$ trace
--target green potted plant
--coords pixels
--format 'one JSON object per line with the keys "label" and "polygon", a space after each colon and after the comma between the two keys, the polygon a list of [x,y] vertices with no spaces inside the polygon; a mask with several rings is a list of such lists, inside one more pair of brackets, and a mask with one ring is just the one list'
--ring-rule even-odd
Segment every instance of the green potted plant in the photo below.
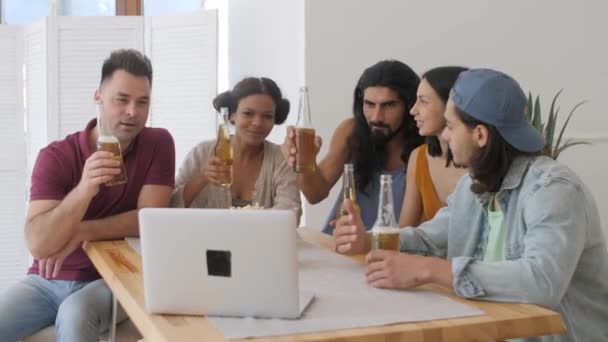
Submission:
{"label": "green potted plant", "polygon": [[539,96],[533,97],[532,93],[529,93],[525,116],[531,124],[543,135],[547,144],[545,151],[548,156],[556,160],[564,150],[570,147],[577,145],[590,144],[589,142],[571,139],[564,139],[564,133],[572,116],[579,107],[587,101],[581,101],[574,106],[559,130],[558,135],[556,129],[557,121],[560,109],[558,105],[556,109],[556,104],[559,97],[563,90],[562,88],[554,97],[546,121],[543,121]]}

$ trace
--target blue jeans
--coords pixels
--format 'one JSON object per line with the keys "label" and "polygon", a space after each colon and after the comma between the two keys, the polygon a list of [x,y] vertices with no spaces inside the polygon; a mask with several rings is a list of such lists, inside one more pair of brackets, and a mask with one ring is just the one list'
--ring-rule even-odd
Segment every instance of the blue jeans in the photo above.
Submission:
{"label": "blue jeans", "polygon": [[111,320],[112,302],[112,293],[102,279],[90,282],[54,280],[48,280],[37,275],[27,275],[26,278],[8,288],[0,298],[0,341],[7,342],[17,341],[55,323],[56,329],[57,341],[98,342],[101,333],[108,329]]}

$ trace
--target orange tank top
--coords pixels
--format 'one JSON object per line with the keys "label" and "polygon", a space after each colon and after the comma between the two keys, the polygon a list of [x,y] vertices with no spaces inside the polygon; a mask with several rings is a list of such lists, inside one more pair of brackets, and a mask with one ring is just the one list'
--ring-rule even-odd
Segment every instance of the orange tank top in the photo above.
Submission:
{"label": "orange tank top", "polygon": [[422,215],[422,222],[427,221],[433,218],[439,209],[443,207],[444,205],[438,197],[431,177],[427,157],[427,145],[425,144],[420,147],[417,155],[415,171],[415,179],[418,190],[421,196],[423,212]]}

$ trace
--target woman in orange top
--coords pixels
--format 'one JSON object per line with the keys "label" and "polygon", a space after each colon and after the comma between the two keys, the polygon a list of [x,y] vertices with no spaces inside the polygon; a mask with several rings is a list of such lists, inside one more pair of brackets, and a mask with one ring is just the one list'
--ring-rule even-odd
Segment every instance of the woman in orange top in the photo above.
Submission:
{"label": "woman in orange top", "polygon": [[448,66],[431,69],[423,75],[417,91],[417,100],[410,112],[414,117],[421,136],[426,136],[426,143],[413,151],[409,157],[408,168],[406,175],[406,186],[405,195],[399,221],[400,226],[417,226],[421,223],[431,219],[440,208],[446,205],[446,198],[452,192],[461,176],[465,174],[466,170],[455,166],[452,161],[446,142],[441,139],[441,134],[446,124],[443,116],[451,89],[459,74],[468,69],[461,67]]}

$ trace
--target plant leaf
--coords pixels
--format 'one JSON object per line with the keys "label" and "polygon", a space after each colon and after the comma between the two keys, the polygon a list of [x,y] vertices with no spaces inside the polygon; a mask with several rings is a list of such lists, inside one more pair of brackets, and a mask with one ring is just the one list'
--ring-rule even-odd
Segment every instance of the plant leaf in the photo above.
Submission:
{"label": "plant leaf", "polygon": [[553,141],[554,135],[559,109],[556,112],[555,105],[557,100],[560,94],[562,93],[563,89],[560,89],[554,97],[552,101],[547,122],[545,128],[545,135],[546,143],[553,145]]}
{"label": "plant leaf", "polygon": [[553,115],[549,115],[553,117],[549,119],[551,119],[552,120],[551,125],[553,126],[550,132],[546,132],[545,139],[551,143],[552,145],[554,144],[554,140],[555,128],[556,128],[558,115],[559,115],[560,107],[559,107],[554,111]]}
{"label": "plant leaf", "polygon": [[539,97],[537,94],[533,110],[533,116],[532,125],[542,134],[543,134],[542,125],[541,110]]}
{"label": "plant leaf", "polygon": [[526,110],[525,111],[525,116],[527,120],[527,122],[532,123],[533,101],[532,103],[532,99],[533,97],[532,95],[530,91],[528,95]]}
{"label": "plant leaf", "polygon": [[[587,100],[583,100],[575,105],[570,112],[566,120],[562,126],[555,145],[556,148],[560,148],[560,146],[564,133],[569,122],[572,116],[577,109],[579,107],[585,103],[587,102]],[[567,145],[568,141],[567,141],[565,145]]]}
{"label": "plant leaf", "polygon": [[566,149],[573,146],[578,145],[591,145],[591,143],[587,141],[572,141],[568,140],[565,144],[558,149],[557,150],[554,154],[553,158],[556,159],[557,159],[560,154]]}

